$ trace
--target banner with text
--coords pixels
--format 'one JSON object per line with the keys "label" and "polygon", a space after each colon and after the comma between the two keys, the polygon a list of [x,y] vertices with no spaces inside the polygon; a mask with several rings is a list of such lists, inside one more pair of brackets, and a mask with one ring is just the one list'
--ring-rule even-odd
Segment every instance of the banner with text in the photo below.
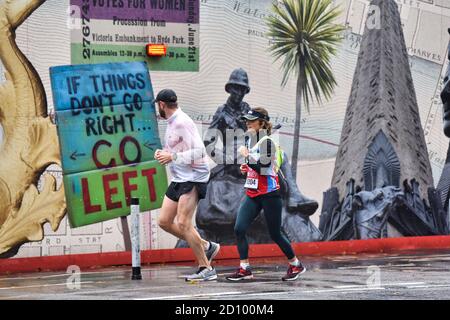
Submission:
{"label": "banner with text", "polygon": [[[199,0],[71,0],[71,8],[70,12],[72,20],[77,22],[71,24],[71,50],[72,64],[136,61],[147,61],[150,69],[160,71],[199,71]],[[166,56],[149,58],[146,54],[146,44],[164,44],[168,47]]]}

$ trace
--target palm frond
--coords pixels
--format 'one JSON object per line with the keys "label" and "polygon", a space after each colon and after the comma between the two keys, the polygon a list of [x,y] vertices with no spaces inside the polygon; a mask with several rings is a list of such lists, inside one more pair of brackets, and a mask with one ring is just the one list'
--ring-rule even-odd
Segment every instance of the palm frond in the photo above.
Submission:
{"label": "palm frond", "polygon": [[336,53],[344,27],[335,23],[341,12],[339,8],[333,6],[332,0],[282,0],[280,5],[273,4],[272,9],[274,15],[268,17],[266,21],[269,28],[267,35],[271,38],[273,42],[269,49],[275,61],[283,59],[281,66],[283,73],[281,86],[285,86],[292,75],[297,74],[303,66],[302,96],[308,111],[310,100],[315,99],[319,104],[324,99],[330,99],[334,89],[337,84],[331,68],[331,59]]}

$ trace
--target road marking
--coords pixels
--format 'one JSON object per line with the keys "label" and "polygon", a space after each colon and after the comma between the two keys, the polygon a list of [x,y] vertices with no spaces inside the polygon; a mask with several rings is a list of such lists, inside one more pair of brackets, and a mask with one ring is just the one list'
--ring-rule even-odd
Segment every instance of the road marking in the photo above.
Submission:
{"label": "road marking", "polygon": [[[0,281],[19,280],[35,280],[52,278],[67,277],[71,276],[73,274],[68,273],[64,273],[62,274],[57,274],[45,276],[31,277],[25,277],[5,278],[0,278]],[[81,271],[80,275],[94,274],[109,273],[118,273],[123,272],[125,271],[121,271],[101,272],[85,272]]]}
{"label": "road marking", "polygon": [[448,256],[444,256],[446,257],[442,257],[422,258],[413,258],[409,259],[409,261],[420,262],[433,262],[446,261],[450,260],[450,257]]}
{"label": "road marking", "polygon": [[406,259],[411,259],[420,258],[418,259],[425,258],[432,258],[430,259],[437,258],[446,257],[450,257],[450,255],[448,254],[438,254],[436,255],[408,255],[390,256],[381,257],[378,259],[397,259],[401,260]]}
{"label": "road marking", "polygon": [[361,291],[367,291],[380,290],[384,290],[387,288],[381,287],[370,287],[366,286],[366,287],[357,288],[339,289],[322,289],[316,290],[304,291],[304,293],[320,293],[337,292],[346,293],[344,292]]}
{"label": "road marking", "polygon": [[199,294],[185,295],[164,296],[155,297],[143,298],[136,298],[133,300],[155,300],[176,299],[188,299],[192,298],[211,297],[237,295],[243,294],[243,292],[240,292],[236,291],[234,292],[228,292],[208,293]]}
{"label": "road marking", "polygon": [[[0,287],[0,290],[10,290],[19,289],[38,288],[44,287],[61,286],[65,286],[67,285],[66,281],[65,283],[55,284],[46,284],[40,285],[22,286],[3,287]],[[95,283],[97,282],[91,281],[87,281],[83,282],[79,282],[79,284]]]}
{"label": "road marking", "polygon": [[[271,285],[285,284],[286,282],[281,280],[281,276],[280,278],[274,278],[273,280],[269,281],[258,281],[258,279],[251,279],[244,282],[242,283],[255,284],[259,284],[257,285],[266,284],[273,284]],[[236,283],[236,280],[235,282],[231,281],[227,281],[227,283]],[[301,279],[298,279],[298,281],[301,281]]]}
{"label": "road marking", "polygon": [[[382,284],[384,287],[389,286],[402,286],[419,285],[423,285],[427,283],[421,282],[405,282],[403,283],[382,283]],[[359,288],[368,287],[368,285],[364,285],[362,284],[360,285],[355,285],[337,286],[332,287],[336,289],[355,288]]]}
{"label": "road marking", "polygon": [[[71,276],[71,274],[69,273],[62,273],[60,274],[56,274],[44,276],[30,277],[24,277],[4,278],[0,278],[0,281],[19,280],[35,280],[51,278],[66,277]],[[124,273],[124,274],[131,273],[131,270],[127,269],[126,270],[124,269],[125,270],[103,271],[93,271],[89,272],[81,271],[80,276],[86,275],[90,275],[103,274]],[[165,269],[163,268],[152,269],[148,268],[149,269],[141,269],[141,273],[148,272],[158,272],[165,271]],[[177,268],[178,269],[183,268],[192,268],[190,267],[176,266],[176,270],[175,268],[174,271],[175,273]]]}
{"label": "road marking", "polygon": [[450,284],[435,285],[429,284],[431,285],[424,285],[410,286],[406,287],[410,289],[421,288],[429,288],[446,287],[450,287]]}
{"label": "road marking", "polygon": [[[219,277],[223,277],[231,275],[234,272],[232,271],[228,271],[230,272],[217,273],[218,278]],[[268,272],[266,271],[253,271],[252,269],[252,272],[254,275],[259,274],[265,274]],[[190,274],[186,274],[184,275],[178,275],[177,278],[183,279]]]}
{"label": "road marking", "polygon": [[382,285],[389,286],[400,286],[417,285],[423,285],[427,283],[423,282],[406,282],[404,283],[398,283],[388,284],[384,284]]}
{"label": "road marking", "polygon": [[17,299],[30,297],[30,295],[21,295],[17,296],[3,297],[0,297],[0,300],[15,300]]}
{"label": "road marking", "polygon": [[245,292],[244,295],[247,296],[260,296],[269,295],[273,296],[274,295],[279,295],[290,294],[299,293],[296,291],[287,291],[279,292],[281,291],[276,291],[274,292],[263,292],[257,293]]}
{"label": "road marking", "polygon": [[[100,294],[113,293],[121,293],[133,291],[143,291],[156,290],[163,289],[161,290],[166,290],[170,288],[180,288],[179,284],[175,285],[169,285],[154,287],[154,286],[142,288],[119,289],[101,290],[87,290],[85,291],[79,290],[73,293],[85,295],[91,295],[95,294],[96,295]],[[189,285],[201,284],[204,282],[196,282],[198,283],[193,283]],[[62,294],[66,294],[71,295],[71,293],[60,293]],[[190,283],[184,282],[188,285]]]}
{"label": "road marking", "polygon": [[296,291],[276,291],[272,292],[227,292],[208,294],[207,293],[203,294],[186,295],[172,296],[159,297],[143,298],[139,298],[134,300],[150,300],[173,299],[186,299],[198,297],[209,297],[213,296],[217,297],[224,296],[236,295],[255,296],[262,296],[271,295],[269,296],[277,295],[281,295],[297,293]]}
{"label": "road marking", "polygon": [[47,276],[29,277],[22,277],[4,278],[0,278],[0,281],[19,280],[37,280],[41,279],[52,278],[63,277],[63,276],[67,277],[71,275],[72,274],[65,273],[67,274],[60,274]]}

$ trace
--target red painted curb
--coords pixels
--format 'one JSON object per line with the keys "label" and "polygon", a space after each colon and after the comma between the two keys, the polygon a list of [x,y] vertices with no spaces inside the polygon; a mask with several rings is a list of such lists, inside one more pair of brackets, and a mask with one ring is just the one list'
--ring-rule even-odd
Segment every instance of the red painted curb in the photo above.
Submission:
{"label": "red painted curb", "polygon": [[[293,244],[295,252],[300,256],[315,256],[338,255],[365,253],[399,253],[414,250],[435,250],[450,249],[450,236],[433,236],[429,237],[411,237],[380,239],[344,241],[297,243]],[[69,265],[76,265],[82,269],[124,265],[131,265],[131,252],[112,252],[110,253],[102,253],[24,258],[13,258],[0,260],[0,274],[10,273],[66,270]],[[194,262],[195,259],[191,249],[166,249],[162,250],[147,250],[141,252],[141,264],[171,263],[178,262]],[[279,248],[274,244],[250,245],[249,256],[254,258],[282,257],[283,255]],[[235,246],[222,246],[221,250],[215,260],[239,259],[238,253]]]}

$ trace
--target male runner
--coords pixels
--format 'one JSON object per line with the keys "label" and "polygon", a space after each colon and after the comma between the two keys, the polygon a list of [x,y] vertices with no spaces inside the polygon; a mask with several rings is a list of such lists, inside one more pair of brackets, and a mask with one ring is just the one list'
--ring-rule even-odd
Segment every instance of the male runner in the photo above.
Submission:
{"label": "male runner", "polygon": [[185,281],[207,281],[217,279],[217,272],[211,265],[212,260],[220,250],[220,245],[216,243],[202,239],[192,223],[194,214],[198,201],[205,197],[210,173],[205,147],[194,123],[190,117],[181,110],[178,106],[176,93],[170,89],[165,89],[159,92],[154,102],[158,104],[158,110],[161,117],[167,120],[167,125],[164,150],[156,150],[155,157],[162,165],[168,165],[172,178],[164,199],[160,213],[159,226],[167,232],[187,242],[195,254],[199,267],[197,272],[186,277]]}

